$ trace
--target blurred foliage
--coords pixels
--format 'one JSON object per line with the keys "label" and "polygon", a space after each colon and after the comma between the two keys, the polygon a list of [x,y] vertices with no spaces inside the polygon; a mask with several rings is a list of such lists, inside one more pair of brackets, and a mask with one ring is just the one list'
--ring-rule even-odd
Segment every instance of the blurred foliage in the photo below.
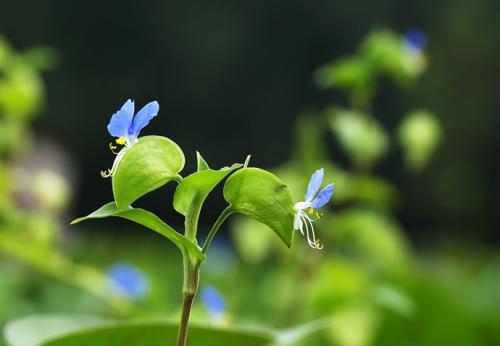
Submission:
{"label": "blurred foliage", "polygon": [[[245,323],[284,329],[279,345],[331,345],[346,346],[393,345],[495,345],[500,343],[500,257],[486,253],[473,253],[470,248],[443,248],[436,252],[416,254],[409,244],[402,226],[393,215],[406,196],[400,196],[397,183],[376,173],[391,152],[401,149],[402,164],[413,174],[424,172],[443,137],[440,122],[431,111],[423,109],[407,110],[401,115],[396,129],[385,128],[373,106],[381,81],[389,81],[408,93],[424,72],[427,62],[423,47],[414,46],[411,38],[386,30],[371,32],[352,56],[341,58],[319,69],[314,77],[318,87],[346,94],[347,104],[331,104],[321,110],[305,112],[297,119],[292,160],[274,170],[293,192],[304,191],[311,172],[320,167],[325,167],[327,181],[336,181],[336,191],[328,214],[316,223],[317,232],[325,246],[321,252],[311,251],[298,235],[291,250],[284,249],[278,238],[261,224],[247,218],[236,218],[231,226],[232,245],[222,238],[217,238],[209,252],[201,283],[216,289],[225,300],[223,316],[213,316],[207,302],[198,302],[194,307],[194,320],[210,323],[221,330]],[[10,131],[15,135],[0,136],[0,140],[8,140],[0,171],[1,208],[0,251],[75,286],[75,265],[54,249],[62,233],[57,221],[68,200],[69,188],[64,188],[65,180],[45,172],[38,186],[30,191],[44,209],[21,208],[14,197],[20,192],[13,188],[12,158],[30,151],[25,139],[32,137],[28,128],[30,116],[20,115]],[[175,250],[165,251],[164,245],[155,238],[141,238],[140,247],[135,237],[103,235],[99,232],[86,236],[80,243],[66,247],[69,253],[98,267],[110,266],[124,257],[143,271],[149,282],[148,294],[135,302],[134,317],[176,316],[179,309],[176,283],[181,279]],[[68,310],[110,314],[114,309],[102,306],[83,291],[77,292],[68,287],[30,275],[26,271],[0,264],[0,319],[40,311]],[[50,64],[30,64],[31,58],[22,60],[37,79],[36,69]],[[30,297],[26,287],[44,287],[42,296]],[[87,282],[102,282],[101,273],[92,271],[95,275]],[[16,104],[11,113],[31,107]],[[340,152],[330,150],[332,138]],[[8,111],[2,111],[2,119],[11,119]],[[23,242],[11,236],[21,231]],[[7,59],[0,49],[0,63]],[[43,97],[39,96],[38,107],[43,106]],[[293,200],[301,200],[303,196],[295,195]],[[66,196],[59,201],[53,195]],[[46,191],[68,191],[55,194]],[[58,263],[52,268],[46,263]]]}
{"label": "blurred foliage", "polygon": [[76,263],[59,250],[63,236],[61,220],[71,198],[71,190],[70,183],[64,175],[64,167],[51,166],[53,157],[42,151],[31,129],[31,123],[45,104],[45,91],[40,72],[53,67],[56,61],[56,54],[50,49],[44,47],[31,49],[21,53],[14,50],[4,38],[0,37],[0,274],[1,299],[0,310],[0,324],[6,320],[34,310],[29,298],[30,286],[42,279],[33,275],[32,270],[85,290],[105,300],[115,309],[122,312],[130,308],[129,303],[113,294],[109,289],[106,276],[95,268]]}
{"label": "blurred foliage", "polygon": [[[467,313],[476,302],[467,300],[459,288],[467,282],[467,276],[457,275],[444,279],[451,270],[444,255],[434,258],[430,267],[411,250],[401,225],[394,216],[395,207],[401,199],[395,184],[375,174],[376,168],[391,151],[399,148],[403,151],[404,165],[413,173],[424,171],[440,141],[442,134],[439,120],[428,110],[411,110],[401,116],[400,124],[393,135],[380,123],[372,110],[380,80],[390,80],[408,92],[424,71],[426,59],[422,45],[425,40],[420,32],[413,31],[402,36],[385,30],[370,33],[361,44],[356,55],[339,59],[317,70],[315,78],[320,88],[333,88],[347,95],[348,105],[330,104],[324,110],[306,113],[297,121],[295,155],[291,161],[275,170],[294,191],[304,191],[310,171],[323,166],[329,174],[325,179],[335,181],[336,189],[330,212],[316,223],[316,230],[326,248],[320,252],[312,252],[297,240],[292,252],[284,253],[258,224],[245,220],[239,220],[233,224],[233,237],[244,268],[238,276],[239,287],[250,287],[256,295],[269,297],[265,304],[245,304],[240,300],[238,307],[261,322],[263,318],[273,324],[292,325],[329,316],[331,320],[326,329],[303,338],[303,345],[326,344],[346,346],[393,345],[490,345],[500,342],[500,333],[491,331],[500,321],[500,314]],[[336,153],[329,153],[328,133],[349,160],[346,168]],[[482,283],[468,283],[479,290]],[[465,263],[459,261],[452,266],[458,268]],[[253,294],[246,290],[235,295]],[[269,293],[278,289],[279,297]],[[435,270],[437,263],[444,267]],[[268,268],[281,267],[276,271]],[[264,287],[261,292],[255,287]]]}

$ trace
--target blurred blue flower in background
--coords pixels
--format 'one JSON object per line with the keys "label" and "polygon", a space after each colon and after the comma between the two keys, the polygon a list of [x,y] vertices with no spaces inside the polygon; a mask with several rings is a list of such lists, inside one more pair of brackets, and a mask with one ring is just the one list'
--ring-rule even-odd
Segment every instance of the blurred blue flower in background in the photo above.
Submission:
{"label": "blurred blue flower in background", "polygon": [[141,272],[133,266],[127,263],[121,262],[112,266],[108,272],[108,280],[113,291],[120,295],[130,299],[138,299],[144,297],[148,290],[148,284],[147,280]]}
{"label": "blurred blue flower in background", "polygon": [[202,288],[201,293],[201,299],[203,304],[209,313],[214,319],[219,320],[223,317],[226,309],[225,301],[223,297],[219,291],[213,286],[207,285]]}
{"label": "blurred blue flower in background", "polygon": [[423,53],[423,51],[426,45],[427,40],[425,34],[421,30],[417,29],[411,29],[404,33],[403,42],[405,49],[413,53],[419,54]]}

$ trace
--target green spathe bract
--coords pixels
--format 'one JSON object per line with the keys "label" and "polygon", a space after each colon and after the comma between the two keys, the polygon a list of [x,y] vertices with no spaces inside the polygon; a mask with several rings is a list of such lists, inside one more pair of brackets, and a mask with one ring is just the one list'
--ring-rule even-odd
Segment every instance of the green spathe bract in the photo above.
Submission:
{"label": "green spathe bract", "polygon": [[122,210],[128,207],[136,200],[147,193],[152,191],[164,185],[172,180],[179,179],[178,173],[183,169],[185,161],[184,155],[182,151],[176,143],[165,137],[157,136],[146,136],[140,138],[137,144],[133,145],[122,157],[112,178],[113,191],[117,208]]}
{"label": "green spathe bract", "polygon": [[294,233],[293,225],[294,215],[292,198],[287,186],[278,178],[269,172],[258,168],[244,168],[233,174],[226,182],[224,189],[224,197],[229,204],[232,210],[248,216],[270,227],[281,239],[289,248],[292,244]]}
{"label": "green spathe bract", "polygon": [[[230,167],[225,167],[219,170],[215,170],[209,169],[205,161],[201,159],[204,164],[202,164],[203,170],[194,173],[185,178],[178,186],[175,192],[173,205],[178,212],[187,217],[186,220],[186,228],[191,229],[196,228],[201,208],[208,194],[229,174],[243,165],[241,164],[235,164]],[[200,167],[200,160],[201,156],[198,156],[198,162]]]}
{"label": "green spathe bract", "polygon": [[208,195],[213,189],[218,184],[229,174],[243,165],[241,164],[234,164],[233,166],[224,168],[217,170],[208,169],[194,173],[185,178],[177,187],[174,197],[174,208],[183,215],[188,215],[189,211],[201,208],[202,204]]}

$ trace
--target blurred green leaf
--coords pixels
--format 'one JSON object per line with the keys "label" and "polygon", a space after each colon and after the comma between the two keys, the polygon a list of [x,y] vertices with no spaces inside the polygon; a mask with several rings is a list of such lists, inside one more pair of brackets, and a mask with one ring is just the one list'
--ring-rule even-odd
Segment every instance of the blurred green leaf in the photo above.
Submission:
{"label": "blurred green leaf", "polygon": [[43,104],[44,91],[42,82],[36,72],[28,67],[22,66],[16,68],[10,69],[7,74],[0,79],[0,111],[10,118],[28,119],[35,115]]}
{"label": "blurred green leaf", "polygon": [[340,172],[334,176],[337,183],[336,194],[336,200],[346,202],[351,201],[367,203],[374,206],[388,210],[395,206],[398,199],[397,190],[390,182],[376,176],[368,175],[349,175],[344,172]]}
{"label": "blurred green leaf", "polygon": [[[231,233],[238,255],[242,257],[244,260],[254,264],[264,261],[267,256],[272,250],[275,244],[273,242],[275,239],[269,227],[253,219],[249,218],[239,217],[231,223]],[[278,245],[282,246],[281,243]]]}
{"label": "blurred green leaf", "polygon": [[378,304],[387,308],[405,317],[410,317],[417,311],[417,307],[413,299],[395,285],[383,284],[374,286],[372,290],[374,301]]}
{"label": "blurred green leaf", "polygon": [[417,170],[422,169],[432,156],[438,146],[442,136],[441,126],[436,116],[427,111],[412,111],[402,121],[398,129],[398,138],[401,145],[404,150],[406,164],[410,169]]}
{"label": "blurred green leaf", "polygon": [[177,144],[167,138],[159,136],[146,136],[140,138],[138,143],[133,146],[125,152],[119,163],[116,171],[112,179],[113,191],[118,209],[125,209],[142,196],[164,185],[170,181],[179,178],[178,173],[183,169],[185,161],[184,154]]}
{"label": "blurred green leaf", "polygon": [[403,38],[399,35],[388,30],[380,30],[372,32],[361,44],[360,49],[361,56],[380,74],[388,76],[397,82],[405,84],[412,81],[424,71],[425,67],[425,62],[422,54],[418,54],[405,48]]}
{"label": "blurred green leaf", "polygon": [[224,189],[224,197],[229,204],[231,209],[235,211],[248,216],[270,227],[281,239],[289,248],[292,244],[294,233],[293,224],[294,216],[293,203],[292,198],[287,186],[278,178],[274,175],[264,170],[256,168],[244,168],[233,174],[226,182]]}
{"label": "blurred green leaf", "polygon": [[377,311],[367,304],[354,304],[354,305],[341,308],[336,310],[330,329],[330,334],[333,342],[341,346],[368,346],[373,345],[378,327],[379,319]]}
{"label": "blurred green leaf", "polygon": [[375,80],[374,72],[372,68],[365,59],[355,56],[340,59],[332,63],[322,67],[316,72],[315,77],[318,86],[324,88],[335,87],[349,93],[351,97],[351,101],[357,105],[366,106],[373,96],[375,88]]}
{"label": "blurred green leaf", "polygon": [[360,264],[340,256],[333,256],[326,259],[317,267],[316,274],[319,279],[311,281],[311,285],[309,289],[309,294],[307,298],[309,300],[313,310],[324,315],[329,314],[335,311],[336,307],[355,301],[362,299],[367,296],[372,286],[372,279]]}
{"label": "blurred green leaf", "polygon": [[11,46],[4,37],[0,36],[0,70],[5,69],[9,59],[12,53],[12,48]]}
{"label": "blurred green leaf", "polygon": [[387,135],[384,129],[374,118],[359,112],[337,109],[333,109],[328,112],[331,129],[335,134],[344,150],[354,162],[363,167],[369,167],[384,155],[387,151],[389,144]]}
{"label": "blurred green leaf", "polygon": [[332,221],[332,228],[336,230],[334,234],[336,240],[346,245],[350,244],[351,252],[360,258],[365,258],[366,262],[384,272],[404,275],[408,275],[411,267],[411,254],[409,245],[403,236],[400,227],[390,216],[376,210],[364,209],[354,209],[354,208],[336,216]]}
{"label": "blurred green leaf", "polygon": [[115,202],[110,202],[87,216],[76,219],[70,224],[75,224],[85,220],[112,217],[121,217],[133,221],[146,227],[164,236],[170,240],[182,250],[188,251],[193,257],[203,261],[204,256],[196,245],[180,234],[152,213],[142,209],[129,207],[128,209],[122,210],[117,209]]}
{"label": "blurred green leaf", "polygon": [[13,321],[7,324],[4,329],[4,333],[5,339],[9,346],[38,346],[43,344],[47,341],[53,339],[62,335],[74,333],[89,328],[106,325],[110,321],[100,317],[85,315],[33,315]]}
{"label": "blurred green leaf", "polygon": [[[99,319],[94,320],[90,318],[84,319],[77,317],[74,321],[72,316],[35,316],[12,322],[6,332],[10,346],[67,346],[90,345],[94,346],[105,345],[136,346],[175,345],[178,331],[177,324],[159,321],[129,322],[111,322],[105,321],[99,326]],[[269,346],[273,341],[273,336],[270,332],[259,330],[228,328],[216,328],[205,326],[191,325],[188,340],[190,346],[212,346],[227,345],[250,346]],[[40,326],[44,326],[45,331],[40,331]]]}
{"label": "blurred green leaf", "polygon": [[46,47],[36,47],[32,48],[21,56],[22,62],[27,65],[35,69],[40,70],[48,70],[54,68],[56,65],[58,60],[58,56],[57,52],[50,48]]}

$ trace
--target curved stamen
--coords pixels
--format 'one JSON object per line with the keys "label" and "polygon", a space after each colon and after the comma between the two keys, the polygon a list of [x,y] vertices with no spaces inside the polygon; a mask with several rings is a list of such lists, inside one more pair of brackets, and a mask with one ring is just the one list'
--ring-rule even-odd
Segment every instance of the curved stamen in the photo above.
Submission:
{"label": "curved stamen", "polygon": [[313,248],[318,249],[322,249],[323,247],[319,241],[319,239],[316,239],[314,228],[312,222],[315,220],[313,220],[308,216],[304,212],[304,217],[306,224],[306,226],[309,225],[309,227],[306,227],[307,233],[307,238],[309,245]]}
{"label": "curved stamen", "polygon": [[109,147],[112,153],[116,155],[120,152],[119,151],[115,151],[117,148],[118,150],[118,147],[114,145],[113,146],[113,142],[110,142],[109,145]]}
{"label": "curved stamen", "polygon": [[117,169],[118,165],[123,157],[127,150],[128,149],[124,148],[118,152],[112,167],[111,169],[107,169],[106,171],[101,171],[101,176],[104,178],[108,178],[113,176]]}
{"label": "curved stamen", "polygon": [[101,176],[101,177],[106,178],[108,178],[112,176],[112,171],[109,169],[104,170],[106,171],[102,171],[100,172]]}

